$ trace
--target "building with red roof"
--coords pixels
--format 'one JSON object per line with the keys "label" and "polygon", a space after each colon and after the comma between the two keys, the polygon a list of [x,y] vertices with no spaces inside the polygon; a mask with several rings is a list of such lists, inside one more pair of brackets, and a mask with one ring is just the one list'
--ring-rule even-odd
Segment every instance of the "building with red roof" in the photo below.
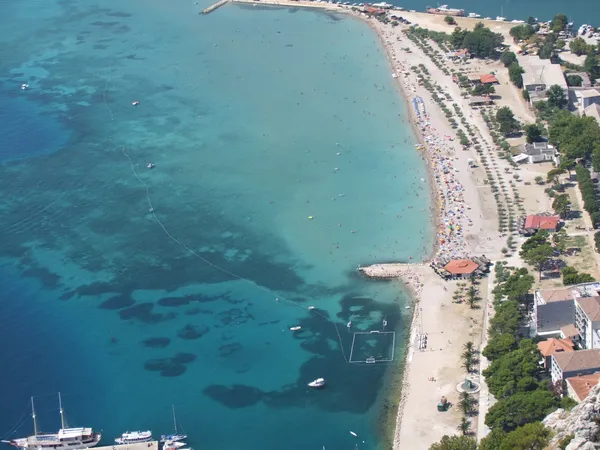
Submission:
{"label": "building with red roof", "polygon": [[574,343],[569,339],[559,339],[551,338],[544,341],[539,342],[537,345],[540,352],[544,358],[544,368],[550,368],[551,361],[550,357],[554,354],[560,352],[570,352],[574,351]]}
{"label": "building with red roof", "polygon": [[531,215],[526,217],[524,228],[525,232],[533,232],[537,230],[544,230],[553,232],[557,231],[559,224],[560,220],[560,216],[551,216]]}
{"label": "building with red roof", "polygon": [[600,372],[596,372],[588,375],[580,375],[572,377],[566,379],[567,392],[569,396],[579,403],[585,399],[593,388],[597,385],[600,380]]}
{"label": "building with red roof", "polygon": [[480,265],[471,260],[452,260],[444,266],[444,270],[456,277],[468,277],[472,275],[480,266]]}
{"label": "building with red roof", "polygon": [[499,83],[497,79],[494,74],[485,74],[479,76],[479,79],[482,84],[497,84]]}

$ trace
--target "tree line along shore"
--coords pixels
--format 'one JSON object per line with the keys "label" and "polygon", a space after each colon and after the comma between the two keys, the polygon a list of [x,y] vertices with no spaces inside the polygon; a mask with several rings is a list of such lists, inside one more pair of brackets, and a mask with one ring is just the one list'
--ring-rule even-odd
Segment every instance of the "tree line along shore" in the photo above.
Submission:
{"label": "tree line along shore", "polygon": [[[358,11],[380,34],[385,45],[404,45],[405,55],[418,52],[419,63],[404,68],[419,85],[412,91],[404,86],[406,95],[427,91],[431,100],[455,134],[454,139],[463,152],[457,158],[472,159],[479,168],[468,174],[484,186],[480,195],[482,202],[491,199],[496,203],[497,230],[480,229],[496,246],[494,270],[488,280],[454,281],[444,287],[446,303],[462,303],[469,309],[483,311],[483,320],[478,323],[480,343],[471,339],[458,343],[459,357],[453,362],[464,369],[453,381],[457,383],[466,376],[483,386],[475,394],[452,392],[450,413],[438,411],[434,403],[425,412],[408,409],[406,400],[415,388],[415,378],[437,383],[436,377],[419,373],[410,381],[417,354],[407,364],[407,377],[399,408],[395,448],[466,449],[501,449],[566,448],[575,436],[569,435],[556,442],[555,431],[541,423],[545,416],[558,408],[571,409],[576,403],[566,392],[563,382],[553,384],[537,344],[544,339],[529,331],[533,291],[542,288],[558,288],[596,281],[600,275],[595,249],[600,248],[600,232],[595,232],[600,220],[596,172],[600,172],[600,127],[595,117],[579,113],[572,103],[573,91],[586,78],[590,88],[600,76],[598,55],[600,47],[582,43],[578,37],[565,44],[561,34],[567,26],[563,15],[557,15],[547,27],[549,31],[540,38],[533,23],[515,26],[509,31],[511,42],[480,22],[468,29],[457,26],[456,19],[445,21],[449,31],[440,31],[439,19],[429,29],[423,15],[418,16],[420,26],[406,26],[397,18],[408,13],[367,14]],[[564,83],[552,84],[530,92],[527,82],[538,74],[525,75],[529,66],[519,64],[524,52],[530,58],[547,59],[560,68]],[[411,271],[410,265],[401,267],[397,274],[420,293],[417,307],[420,315],[428,315],[427,284],[431,279],[422,266]],[[525,230],[522,223],[526,215],[555,216],[561,225],[550,233],[543,230]],[[552,154],[535,167],[530,156],[523,165],[516,156],[527,154],[525,149],[552,148]],[[416,415],[409,423],[410,428],[417,420],[427,420],[430,431],[404,433],[407,414]],[[559,55],[567,46],[574,55],[586,51],[581,67],[564,60]],[[452,414],[454,427],[438,427],[437,422]],[[494,75],[491,83],[482,82],[484,73]],[[473,245],[470,251],[477,252],[483,245]],[[439,429],[451,431],[439,436]],[[401,83],[404,77],[395,72]],[[400,44],[389,40],[392,35]],[[454,85],[445,84],[451,78]]]}
{"label": "tree line along shore", "polygon": [[[475,255],[484,254],[495,262],[490,275],[479,280],[462,273],[453,280],[441,280],[427,265],[385,265],[381,270],[404,281],[416,299],[400,395],[387,404],[398,411],[389,447],[440,450],[484,450],[564,448],[575,444],[578,436],[559,434],[541,421],[556,408],[571,409],[576,402],[567,394],[564,383],[553,383],[537,344],[544,339],[532,332],[533,293],[543,289],[557,290],[600,279],[600,236],[594,231],[600,224],[600,209],[596,173],[600,171],[600,127],[591,107],[600,103],[600,95],[594,96],[595,82],[600,76],[600,48],[582,37],[570,38],[565,14],[558,14],[550,23],[540,24],[530,18],[519,25],[370,7],[350,7],[320,3],[319,7],[352,15],[366,21],[378,35],[389,57],[392,73],[408,101],[418,97],[427,115],[414,117],[432,172],[452,173],[469,207],[461,233],[449,232],[450,240],[460,235],[463,251]],[[540,224],[550,216],[559,224],[551,230],[526,228],[531,216]],[[273,0],[253,2],[286,6],[313,6],[315,2]],[[439,197],[450,194],[445,177],[434,177]],[[458,387],[477,386],[472,391]]]}

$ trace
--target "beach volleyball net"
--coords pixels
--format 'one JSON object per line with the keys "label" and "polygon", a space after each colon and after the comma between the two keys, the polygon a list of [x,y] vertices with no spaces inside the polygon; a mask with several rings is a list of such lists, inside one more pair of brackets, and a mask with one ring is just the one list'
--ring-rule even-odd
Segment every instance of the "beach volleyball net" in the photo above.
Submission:
{"label": "beach volleyball net", "polygon": [[363,364],[388,363],[394,361],[395,345],[395,331],[365,331],[363,332],[354,332],[350,352],[349,362]]}

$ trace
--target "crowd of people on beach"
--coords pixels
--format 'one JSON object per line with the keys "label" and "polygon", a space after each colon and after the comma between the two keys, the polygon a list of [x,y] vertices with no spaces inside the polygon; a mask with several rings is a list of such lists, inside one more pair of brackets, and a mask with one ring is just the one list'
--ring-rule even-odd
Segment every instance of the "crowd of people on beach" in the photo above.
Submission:
{"label": "crowd of people on beach", "polygon": [[[458,179],[457,175],[459,171],[456,163],[459,158],[454,151],[454,138],[449,135],[444,135],[432,125],[428,109],[421,97],[416,97],[413,103],[415,110],[415,124],[424,144],[417,147],[425,153],[429,163],[438,196],[437,235],[437,250],[436,257],[451,258],[467,257],[465,234],[467,227],[474,226],[467,212],[470,208],[465,201],[464,195],[465,189]],[[384,45],[389,53],[393,68],[395,78],[401,79],[406,93],[417,92],[416,79],[402,61],[405,58],[399,57],[400,45],[393,43],[396,34],[388,30],[383,30]]]}

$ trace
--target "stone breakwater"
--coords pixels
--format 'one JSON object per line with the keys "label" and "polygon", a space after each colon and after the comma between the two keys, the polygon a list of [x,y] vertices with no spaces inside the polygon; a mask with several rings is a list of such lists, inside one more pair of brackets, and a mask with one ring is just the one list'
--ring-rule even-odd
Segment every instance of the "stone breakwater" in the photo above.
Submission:
{"label": "stone breakwater", "polygon": [[423,267],[425,264],[376,264],[374,265],[359,268],[359,271],[365,275],[371,278],[386,279],[401,278],[404,283],[412,292],[417,300],[419,300],[424,286],[421,277],[414,269],[416,267]]}

